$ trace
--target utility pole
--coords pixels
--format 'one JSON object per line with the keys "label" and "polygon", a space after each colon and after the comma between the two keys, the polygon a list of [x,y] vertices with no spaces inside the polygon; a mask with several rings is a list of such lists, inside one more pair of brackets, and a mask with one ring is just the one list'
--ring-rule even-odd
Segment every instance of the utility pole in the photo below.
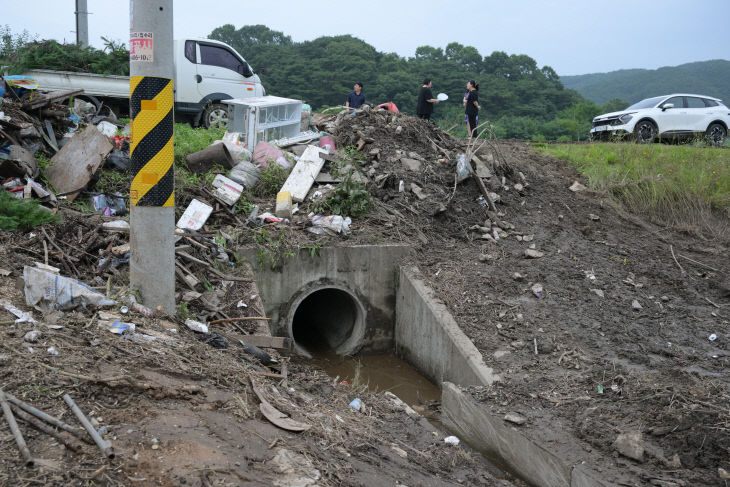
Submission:
{"label": "utility pole", "polygon": [[83,48],[88,47],[89,43],[88,38],[88,15],[87,0],[76,0],[76,9],[75,13],[76,17],[76,42]]}
{"label": "utility pole", "polygon": [[130,104],[131,134],[130,239],[131,252],[130,269],[130,287],[140,291],[144,305],[154,309],[160,308],[173,315],[175,311],[174,202],[173,95],[173,0],[132,0],[130,4]]}

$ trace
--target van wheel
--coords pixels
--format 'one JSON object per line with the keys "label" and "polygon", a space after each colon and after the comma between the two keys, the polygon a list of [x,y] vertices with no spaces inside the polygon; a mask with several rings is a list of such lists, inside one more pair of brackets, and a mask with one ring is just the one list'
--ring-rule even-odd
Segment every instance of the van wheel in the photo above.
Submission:
{"label": "van wheel", "polygon": [[217,127],[218,128],[226,128],[228,121],[228,113],[227,109],[223,104],[217,103],[210,103],[205,107],[203,114],[203,124],[205,128]]}
{"label": "van wheel", "polygon": [[706,131],[705,136],[706,140],[712,145],[717,146],[723,145],[727,136],[727,130],[722,124],[716,123],[712,123]]}
{"label": "van wheel", "polygon": [[642,120],[635,126],[634,133],[635,138],[637,142],[642,143],[650,143],[654,141],[656,137],[657,133],[657,129],[656,125],[652,122],[648,120]]}

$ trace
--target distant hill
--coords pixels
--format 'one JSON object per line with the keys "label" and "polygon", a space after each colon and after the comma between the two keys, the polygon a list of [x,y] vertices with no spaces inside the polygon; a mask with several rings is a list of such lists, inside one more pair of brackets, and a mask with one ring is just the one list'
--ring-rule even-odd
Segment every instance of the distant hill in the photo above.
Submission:
{"label": "distant hill", "polygon": [[566,88],[574,89],[593,102],[601,104],[616,98],[632,103],[642,99],[677,92],[696,93],[716,97],[724,100],[727,105],[730,101],[730,60],[712,60],[692,63],[671,67],[663,67],[655,70],[635,69],[622,70],[605,73],[600,73],[571,76],[561,76],[560,79]]}

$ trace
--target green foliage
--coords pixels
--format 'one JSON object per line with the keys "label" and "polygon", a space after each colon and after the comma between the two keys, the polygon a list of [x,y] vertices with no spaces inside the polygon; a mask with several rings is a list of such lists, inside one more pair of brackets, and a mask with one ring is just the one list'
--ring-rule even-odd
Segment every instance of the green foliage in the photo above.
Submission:
{"label": "green foliage", "polygon": [[33,69],[48,69],[66,71],[91,72],[105,74],[129,76],[129,54],[124,44],[102,37],[105,47],[101,50],[90,47],[83,48],[75,43],[63,44],[53,40],[30,41],[27,32],[13,36],[9,27],[0,28],[0,64],[8,66],[7,71],[13,74],[18,74]]}
{"label": "green foliage", "polygon": [[268,197],[275,196],[280,190],[287,178],[291,170],[292,169],[286,169],[273,161],[269,161],[268,167],[262,169],[259,182],[252,190],[253,194],[258,197]]}
{"label": "green foliage", "polygon": [[54,223],[58,221],[58,217],[44,209],[40,208],[40,204],[35,200],[27,200],[17,199],[8,192],[0,191],[0,229],[7,230],[26,230],[47,223]]}
{"label": "green foliage", "polygon": [[724,149],[707,147],[677,146],[659,144],[649,145],[622,143],[597,143],[582,145],[543,145],[538,147],[539,151],[570,162],[588,179],[589,186],[597,190],[606,191],[637,213],[645,214],[664,224],[703,226],[707,223],[702,216],[703,212],[721,213],[730,218],[730,166]]}
{"label": "green foliage", "polygon": [[269,93],[302,99],[317,110],[324,106],[341,106],[355,82],[362,82],[367,99],[376,104],[392,101],[405,113],[414,114],[417,94],[425,77],[433,77],[434,93],[445,92],[451,100],[436,107],[433,119],[437,122],[444,120],[451,126],[464,118],[462,100],[467,80],[475,79],[481,82],[481,102],[485,109],[482,115],[495,120],[505,115],[534,117],[543,120],[550,120],[560,111],[583,99],[575,92],[564,88],[554,70],[547,66],[539,68],[533,59],[525,55],[509,55],[501,51],[483,57],[476,48],[452,42],[445,49],[429,46],[420,46],[413,57],[405,58],[393,53],[382,53],[367,43],[350,35],[321,37],[310,41],[294,42],[288,36],[260,25],[238,28],[228,24],[214,30],[209,37],[229,44],[239,51],[259,73]]}
{"label": "green foliage", "polygon": [[312,244],[306,244],[301,246],[300,249],[306,250],[312,258],[320,256],[322,247],[320,244],[316,243]]}
{"label": "green foliage", "polygon": [[190,318],[189,303],[187,302],[182,302],[176,306],[176,312],[177,316],[179,319],[184,321]]}
{"label": "green foliage", "polygon": [[617,98],[634,103],[646,98],[679,92],[697,93],[730,101],[730,86],[727,82],[730,77],[730,60],[712,60],[691,63],[670,67],[663,67],[655,70],[633,69],[574,76],[564,76],[560,78],[565,86],[577,91],[587,98],[599,104]]}
{"label": "green foliage", "polygon": [[365,214],[370,210],[372,203],[370,196],[364,184],[354,180],[353,177],[365,157],[354,147],[346,147],[343,152],[342,162],[332,168],[332,174],[342,180],[326,198],[316,203],[313,208],[315,213],[355,217],[359,217]]}
{"label": "green foliage", "polygon": [[261,268],[269,267],[273,270],[277,270],[281,268],[286,261],[296,256],[295,251],[287,245],[287,231],[285,226],[281,226],[277,235],[265,227],[253,230],[253,238],[257,248],[257,259]]}

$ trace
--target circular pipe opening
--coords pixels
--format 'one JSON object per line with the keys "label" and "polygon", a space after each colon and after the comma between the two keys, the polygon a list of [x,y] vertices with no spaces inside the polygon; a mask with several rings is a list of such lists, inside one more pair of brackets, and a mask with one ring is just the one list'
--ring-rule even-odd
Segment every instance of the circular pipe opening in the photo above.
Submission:
{"label": "circular pipe opening", "polygon": [[348,353],[356,347],[362,334],[362,329],[364,310],[358,299],[351,293],[343,289],[335,287],[325,287],[314,290],[303,296],[295,302],[292,311],[290,323],[290,333],[296,344],[310,353],[318,355],[333,351],[341,354]]}

